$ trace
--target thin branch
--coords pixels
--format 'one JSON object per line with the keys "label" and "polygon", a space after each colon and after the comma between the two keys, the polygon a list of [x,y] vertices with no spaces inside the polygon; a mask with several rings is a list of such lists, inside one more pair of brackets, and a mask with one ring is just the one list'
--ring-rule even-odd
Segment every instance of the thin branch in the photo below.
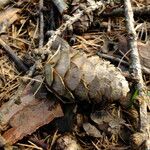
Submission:
{"label": "thin branch", "polygon": [[8,55],[14,62],[15,64],[18,68],[20,70],[24,72],[27,72],[28,70],[28,69],[19,58],[13,51],[10,46],[8,46],[0,37],[0,44],[4,49],[5,51]]}
{"label": "thin branch", "polygon": [[50,22],[50,30],[54,30],[56,28],[54,16],[55,16],[54,13],[54,7],[55,6],[51,5],[50,14],[49,15],[51,24]]}
{"label": "thin branch", "polygon": [[120,63],[118,64],[123,64],[127,66],[129,66],[129,63],[119,58],[105,54],[98,52],[97,51],[97,55],[103,58],[113,61]]}
{"label": "thin branch", "polygon": [[[101,16],[106,17],[119,17],[124,16],[124,8],[117,8],[108,13],[107,12],[103,12],[101,15]],[[145,6],[147,7],[140,7],[142,8],[134,7],[132,9],[135,16],[142,16],[146,15],[144,16],[148,15],[146,16],[150,15],[150,6]]]}
{"label": "thin branch", "polygon": [[43,6],[43,0],[41,0],[39,1],[40,15],[40,35],[39,44],[39,48],[42,48],[43,47],[44,39],[44,23],[43,10],[42,12]]}
{"label": "thin branch", "polygon": [[49,39],[49,40],[46,45],[42,48],[40,49],[36,49],[35,52],[36,53],[44,55],[45,54],[49,54],[51,53],[51,49],[50,51],[53,42],[56,40],[56,37],[61,35],[67,28],[67,27],[71,25],[78,20],[86,13],[90,13],[90,12],[95,10],[103,6],[103,3],[101,2],[97,2],[92,5],[86,8],[88,9],[80,11],[79,12],[75,14],[71,17],[56,30]]}
{"label": "thin branch", "polygon": [[131,72],[134,77],[136,80],[136,85],[139,92],[139,97],[140,95],[141,99],[139,106],[139,115],[140,119],[139,125],[140,123],[139,130],[139,131],[143,133],[145,144],[146,149],[150,149],[150,144],[148,144],[149,136],[149,125],[147,113],[147,102],[145,98],[144,100],[145,94],[145,89],[144,80],[143,82],[141,67],[139,55],[137,45],[137,37],[136,32],[134,26],[133,9],[132,11],[131,1],[129,0],[124,0],[125,13],[126,23],[126,27],[128,32],[129,40],[129,44],[131,51],[131,55],[130,53],[131,59],[131,67],[130,65]]}

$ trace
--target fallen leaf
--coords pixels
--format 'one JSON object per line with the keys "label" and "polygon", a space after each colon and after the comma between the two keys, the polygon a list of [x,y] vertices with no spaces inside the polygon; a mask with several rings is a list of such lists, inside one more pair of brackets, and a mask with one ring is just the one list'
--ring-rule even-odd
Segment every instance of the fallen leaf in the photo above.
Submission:
{"label": "fallen leaf", "polygon": [[83,127],[85,131],[89,136],[96,137],[97,138],[102,137],[102,136],[99,130],[95,127],[89,123],[85,123],[84,122]]}
{"label": "fallen leaf", "polygon": [[141,64],[143,69],[144,67],[145,69],[144,68],[145,72],[150,74],[150,42],[149,42],[145,44],[144,43],[138,42],[138,46],[140,58]]}
{"label": "fallen leaf", "polygon": [[[0,122],[1,130],[5,130],[4,134],[2,136],[8,144],[13,144],[24,137],[29,134],[31,134],[35,131],[40,127],[51,122],[54,119],[58,117],[62,117],[63,113],[60,104],[58,104],[56,98],[51,98],[47,99],[46,96],[40,97],[40,95],[37,99],[37,92],[36,94],[34,93],[35,89],[34,84],[32,85],[30,84],[25,87],[26,88],[20,89],[24,92],[22,92],[18,89],[17,93],[21,92],[20,96],[20,100],[13,99],[4,104],[0,109]],[[6,127],[8,126],[10,127],[6,132]],[[38,92],[42,92],[42,90],[35,91]],[[39,87],[38,85],[37,90]],[[18,98],[18,97],[19,96],[15,97]]]}
{"label": "fallen leaf", "polygon": [[0,9],[4,9],[4,8],[7,4],[11,2],[11,0],[0,0]]}
{"label": "fallen leaf", "polygon": [[[8,27],[19,18],[18,12],[19,14],[20,10],[21,9],[15,8],[8,8],[10,9],[6,9],[6,10],[1,12],[0,15],[0,32],[5,32]],[[1,0],[0,2],[1,4]]]}
{"label": "fallen leaf", "polygon": [[121,127],[122,127],[124,123],[125,125],[125,120],[122,119],[120,115],[119,116],[120,110],[118,108],[113,105],[111,105],[105,110],[97,111],[91,114],[91,118],[97,125],[99,129],[106,133],[108,133],[114,135],[119,135],[117,134],[121,133]]}

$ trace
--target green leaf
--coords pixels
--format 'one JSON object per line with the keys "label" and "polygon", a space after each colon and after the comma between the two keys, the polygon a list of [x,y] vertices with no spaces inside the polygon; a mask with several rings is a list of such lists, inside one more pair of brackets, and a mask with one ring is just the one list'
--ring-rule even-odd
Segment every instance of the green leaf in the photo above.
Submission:
{"label": "green leaf", "polygon": [[139,94],[139,90],[137,89],[136,89],[131,98],[130,103],[128,107],[131,108],[131,107],[137,98]]}

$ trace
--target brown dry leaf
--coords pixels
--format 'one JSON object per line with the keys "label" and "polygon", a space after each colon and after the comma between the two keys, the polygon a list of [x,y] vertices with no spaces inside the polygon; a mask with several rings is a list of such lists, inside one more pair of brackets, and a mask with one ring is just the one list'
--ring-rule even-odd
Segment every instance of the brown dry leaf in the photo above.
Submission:
{"label": "brown dry leaf", "polygon": [[[145,44],[141,42],[136,43],[138,44],[139,54],[142,67],[143,72],[148,73],[146,74],[150,74],[150,42],[148,42]],[[129,48],[127,38],[121,35],[117,35],[119,41],[118,42],[118,49],[122,51],[124,54],[128,52],[129,49],[128,46]]]}
{"label": "brown dry leaf", "polygon": [[144,44],[140,42],[138,42],[139,53],[140,57],[141,64],[144,69],[145,67],[144,71],[145,69],[146,73],[149,73],[150,75],[150,42],[148,42],[145,44]]}
{"label": "brown dry leaf", "polygon": [[7,4],[11,2],[11,0],[0,0],[0,9],[3,9]]}
{"label": "brown dry leaf", "polygon": [[91,119],[100,127],[98,128],[107,133],[108,133],[108,132],[113,135],[119,135],[120,131],[121,133],[121,128],[124,123],[125,125],[125,120],[122,118],[121,117],[119,114],[120,113],[118,108],[112,105],[111,105],[105,110],[97,111],[91,114]]}
{"label": "brown dry leaf", "polygon": [[[31,134],[35,131],[40,127],[51,122],[54,118],[63,116],[63,113],[60,105],[55,101],[51,99],[47,99],[44,97],[39,98],[35,98],[34,93],[30,91],[32,91],[33,86],[29,85],[27,85],[24,89],[24,87],[16,92],[20,94],[13,99],[4,104],[0,109],[0,120],[1,130],[6,130],[5,126],[10,126],[11,128],[4,132],[3,136],[6,141],[6,143],[11,144],[13,144],[24,137],[25,136],[29,134]],[[20,99],[16,99],[19,98],[20,96]]]}
{"label": "brown dry leaf", "polygon": [[55,104],[49,100],[43,100],[33,99],[29,106],[25,107],[24,109],[13,116],[10,121],[11,128],[3,134],[3,136],[7,142],[7,143],[12,144],[13,144],[24,137],[25,136],[29,134],[31,134],[35,131],[40,127],[51,122],[54,118],[63,116],[63,113],[61,108],[59,104]]}
{"label": "brown dry leaf", "polygon": [[83,126],[84,129],[88,135],[94,137],[98,138],[102,137],[102,135],[98,129],[89,123],[84,123]]}
{"label": "brown dry leaf", "polygon": [[104,53],[108,53],[109,51],[109,40],[106,38],[105,37],[103,45],[101,49],[102,52]]}
{"label": "brown dry leaf", "polygon": [[10,8],[6,10],[1,12],[0,15],[0,23],[1,29],[0,27],[0,32],[5,32],[8,27],[15,21],[19,18],[19,15],[18,14],[21,10],[17,8]]}
{"label": "brown dry leaf", "polygon": [[[8,124],[10,119],[11,119],[11,117],[19,111],[23,109],[23,107],[27,106],[33,99],[33,94],[32,96],[29,92],[30,87],[31,89],[30,85],[28,85],[24,88],[24,87],[25,86],[20,86],[15,94],[15,96],[11,98],[8,102],[3,104],[0,108],[0,124],[1,130],[5,130],[5,126],[6,128]],[[20,105],[17,104],[20,103]],[[22,96],[21,98],[19,97]],[[24,89],[23,91],[23,87]]]}

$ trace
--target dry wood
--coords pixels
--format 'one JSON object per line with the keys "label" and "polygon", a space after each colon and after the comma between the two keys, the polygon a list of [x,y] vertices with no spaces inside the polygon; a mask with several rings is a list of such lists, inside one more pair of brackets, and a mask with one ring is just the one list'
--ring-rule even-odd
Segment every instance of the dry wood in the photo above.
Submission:
{"label": "dry wood", "polygon": [[20,15],[17,13],[21,12],[21,9],[15,8],[9,8],[5,10],[0,12],[0,33],[6,33],[7,29],[17,20],[19,19]]}
{"label": "dry wood", "polygon": [[44,39],[44,18],[42,8],[43,10],[43,0],[41,0],[39,1],[40,15],[40,29],[39,38],[40,36],[39,41],[39,48],[42,48],[43,47]]}
{"label": "dry wood", "polygon": [[[150,6],[145,6],[147,7],[140,7],[142,8],[134,7],[132,9],[135,16],[141,16],[146,15],[144,16],[149,15],[150,15]],[[103,17],[115,17],[124,16],[124,9],[122,8],[117,8],[112,11],[108,13],[104,12],[101,14]]]}
{"label": "dry wood", "polygon": [[119,58],[113,56],[109,56],[109,55],[98,52],[97,55],[98,53],[98,57],[99,56],[106,59],[117,62],[121,64],[123,64],[127,66],[129,66],[129,63]]}
{"label": "dry wood", "polygon": [[3,9],[7,4],[11,2],[11,0],[0,0],[0,9]]}
{"label": "dry wood", "polygon": [[8,46],[1,38],[0,40],[0,44],[4,49],[8,55],[14,62],[18,68],[20,70],[24,72],[28,71],[28,69],[19,58],[13,51],[10,46]]}
{"label": "dry wood", "polygon": [[137,84],[136,85],[139,92],[140,99],[139,112],[140,121],[139,124],[140,124],[139,129],[140,132],[144,133],[144,141],[141,142],[145,142],[145,145],[146,149],[150,149],[149,138],[150,134],[149,133],[149,125],[147,113],[147,101],[145,98],[145,86],[143,81],[141,67],[139,55],[137,45],[137,37],[136,32],[134,26],[133,9],[132,11],[131,1],[129,0],[124,0],[125,13],[126,21],[126,27],[128,32],[129,40],[129,44],[131,51],[131,72],[135,79]]}
{"label": "dry wood", "polygon": [[60,13],[61,14],[62,14],[67,10],[68,6],[67,5],[64,1],[65,0],[52,0],[54,4],[55,4],[58,9]]}
{"label": "dry wood", "polygon": [[142,66],[142,70],[146,73],[150,75],[150,42],[148,42],[145,44],[144,44],[140,42],[138,42],[138,47],[139,51],[140,61]]}
{"label": "dry wood", "polygon": [[47,54],[51,53],[51,48],[52,44],[56,39],[56,37],[61,35],[67,28],[67,27],[71,25],[75,22],[80,19],[83,14],[84,16],[84,13],[89,13],[103,6],[103,3],[101,2],[97,2],[87,8],[86,10],[79,11],[79,12],[75,14],[71,17],[64,23],[52,34],[51,38],[49,38],[49,40],[46,45],[42,48],[41,49],[37,49],[36,48],[35,53],[43,54]]}

